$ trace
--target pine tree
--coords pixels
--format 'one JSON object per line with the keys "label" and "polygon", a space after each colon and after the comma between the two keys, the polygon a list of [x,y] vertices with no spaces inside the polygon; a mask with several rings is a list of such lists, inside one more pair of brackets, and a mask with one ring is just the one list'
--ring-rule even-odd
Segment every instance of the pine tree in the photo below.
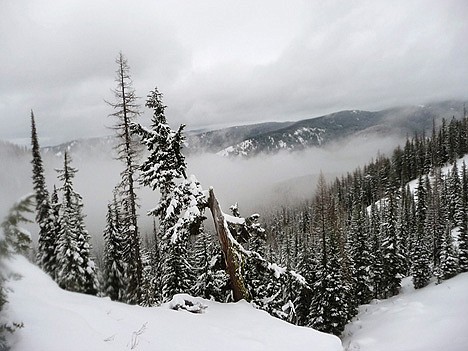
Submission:
{"label": "pine tree", "polygon": [[112,300],[121,301],[125,301],[126,291],[126,271],[127,267],[124,256],[122,235],[120,231],[120,226],[118,204],[115,198],[113,203],[108,205],[107,218],[107,223],[103,234],[105,243],[102,272],[102,291],[104,295],[109,296]]}
{"label": "pine tree", "polygon": [[371,217],[369,223],[369,233],[371,244],[371,249],[373,254],[372,271],[372,275],[373,298],[379,298],[382,296],[384,287],[383,286],[383,263],[381,242],[380,233],[380,217],[379,210],[374,202],[371,206]]}
{"label": "pine tree", "polygon": [[462,225],[460,226],[459,233],[458,244],[459,242],[459,261],[460,271],[464,272],[468,271],[468,208],[468,174],[465,162],[463,163],[462,170],[462,202],[463,206],[462,219]]}
{"label": "pine tree", "polygon": [[1,255],[5,256],[9,253],[16,253],[26,255],[31,245],[31,234],[19,225],[22,223],[31,223],[32,221],[26,217],[26,214],[33,212],[32,208],[34,195],[29,195],[24,197],[14,204],[3,221],[0,226],[3,232],[3,239],[5,247],[0,254]]}
{"label": "pine tree", "polygon": [[206,206],[206,198],[198,182],[194,176],[187,178],[185,172],[186,166],[184,157],[181,152],[184,139],[182,132],[185,126],[181,125],[178,131],[173,131],[167,123],[164,113],[165,107],[162,102],[162,94],[156,89],[148,95],[146,106],[153,109],[151,131],[139,125],[133,124],[132,129],[134,133],[138,134],[150,153],[148,157],[141,166],[141,184],[160,191],[161,197],[156,208],[149,213],[159,218],[163,241],[164,258],[162,284],[164,302],[171,299],[174,294],[189,291],[194,282],[193,272],[188,260],[188,239],[190,235],[196,235],[202,232],[202,223],[205,218],[203,213]]}
{"label": "pine tree", "polygon": [[440,253],[440,263],[438,269],[438,276],[439,280],[445,280],[450,278],[458,274],[459,270],[458,254],[456,249],[453,243],[453,238],[451,232],[450,227],[447,227],[443,238],[442,245]]}
{"label": "pine tree", "polygon": [[353,210],[351,221],[349,237],[350,242],[350,250],[354,268],[353,277],[353,292],[355,296],[356,304],[366,304],[372,299],[372,292],[371,288],[372,284],[372,263],[374,259],[370,246],[369,235],[366,227],[365,218],[365,211],[359,206],[355,206]]}
{"label": "pine tree", "polygon": [[425,233],[425,227],[427,212],[427,191],[425,187],[421,176],[420,175],[417,190],[418,203],[417,201],[416,220],[416,231],[415,242],[412,253],[412,261],[413,265],[412,268],[413,284],[416,289],[422,288],[428,284],[431,277],[430,256],[427,240]]}
{"label": "pine tree", "polygon": [[208,233],[204,232],[197,236],[194,247],[194,252],[193,265],[195,269],[197,278],[196,283],[192,289],[192,293],[197,296],[216,301],[225,302],[229,295],[228,286],[228,277],[222,265],[222,260],[221,251],[216,246],[214,241]]}
{"label": "pine tree", "polygon": [[[318,261],[313,252],[313,246],[309,244],[308,239],[300,254],[298,269],[298,273],[303,276],[309,287],[312,287],[318,279],[317,275]],[[297,324],[303,326],[307,326],[309,322],[309,315],[313,299],[314,298],[313,289],[307,288],[301,288],[298,293],[298,295],[294,303],[296,310],[298,322]]]}
{"label": "pine tree", "polygon": [[454,226],[461,226],[463,219],[463,214],[464,210],[462,200],[462,192],[461,183],[457,164],[458,163],[454,162],[451,170],[447,177],[447,188],[448,194],[449,208],[448,219],[452,222]]}
{"label": "pine tree", "polygon": [[98,291],[98,284],[95,264],[91,258],[90,253],[90,238],[84,224],[84,216],[82,212],[83,205],[81,195],[74,191],[72,180],[77,170],[70,166],[70,160],[67,151],[64,156],[64,168],[59,171],[59,179],[64,183],[60,189],[63,194],[63,199],[61,207],[59,223],[60,223],[60,234],[57,247],[57,259],[58,263],[57,276],[58,285],[66,290],[96,295]]}
{"label": "pine tree", "polygon": [[122,213],[121,224],[127,269],[127,291],[126,302],[136,304],[140,302],[141,292],[141,283],[143,271],[142,260],[140,250],[140,238],[137,217],[137,196],[135,191],[136,173],[138,167],[137,160],[140,150],[137,142],[132,138],[130,126],[140,114],[137,102],[137,97],[133,88],[130,73],[130,68],[124,55],[120,52],[116,60],[117,67],[116,74],[116,80],[117,86],[114,90],[115,102],[107,102],[114,109],[114,113],[110,114],[117,120],[114,126],[118,140],[116,148],[117,154],[117,159],[123,162],[125,167],[121,174],[121,181],[118,187],[119,193],[122,203]]}
{"label": "pine tree", "polygon": [[142,262],[143,266],[142,283],[142,291],[141,296],[140,305],[143,306],[149,307],[158,305],[161,302],[158,298],[158,285],[156,280],[157,276],[155,269],[154,263],[152,260],[151,254],[148,249],[142,248]]}
{"label": "pine tree", "polygon": [[398,294],[401,283],[403,266],[404,259],[399,251],[399,245],[397,236],[396,225],[397,221],[396,214],[396,206],[393,194],[389,193],[388,196],[388,204],[385,209],[384,214],[384,221],[382,224],[382,241],[381,245],[382,249],[383,277],[383,290],[385,298]]}
{"label": "pine tree", "polygon": [[54,226],[53,218],[51,215],[51,209],[48,190],[46,186],[42,159],[40,153],[40,149],[36,127],[34,114],[31,110],[31,144],[32,142],[33,187],[36,199],[36,221],[39,226],[38,245],[38,252],[37,257],[38,265],[47,273],[54,278],[56,275],[56,270],[57,266],[56,257],[57,239],[54,235],[55,231],[53,230]]}
{"label": "pine tree", "polygon": [[347,298],[348,294],[347,287],[343,280],[341,272],[341,266],[339,262],[337,249],[334,240],[330,240],[329,250],[327,265],[320,267],[317,280],[314,286],[314,296],[309,317],[310,321],[309,326],[320,331],[331,333],[338,336],[341,334],[348,320],[348,307]]}

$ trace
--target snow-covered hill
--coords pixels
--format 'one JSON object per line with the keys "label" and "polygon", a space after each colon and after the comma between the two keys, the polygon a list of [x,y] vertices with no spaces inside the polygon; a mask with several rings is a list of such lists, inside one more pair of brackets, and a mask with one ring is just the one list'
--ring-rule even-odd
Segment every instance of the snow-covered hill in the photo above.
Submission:
{"label": "snow-covered hill", "polygon": [[[175,300],[185,298],[208,306],[204,313],[196,314],[181,310],[177,311],[170,309],[168,304],[160,307],[148,308],[113,302],[108,299],[67,292],[61,289],[44,273],[21,256],[8,262],[9,268],[23,277],[7,282],[9,304],[5,308],[6,317],[13,322],[24,323],[24,327],[12,334],[12,351],[135,350],[244,350],[296,350],[339,351],[343,349],[338,338],[306,328],[290,325],[252,307],[247,303],[223,304],[180,295]],[[346,351],[464,351],[468,349],[468,273],[463,273],[440,284],[432,283],[421,290],[414,290],[410,278],[405,278],[400,294],[386,300],[376,300],[360,307],[359,313],[345,329],[343,343]]]}
{"label": "snow-covered hill", "polygon": [[346,351],[468,351],[468,273],[464,273],[438,284],[432,283],[428,286],[418,290],[414,289],[410,278],[404,278],[402,285],[401,294],[386,300],[375,300],[368,305],[361,306],[358,314],[346,328],[344,332],[343,344]]}
{"label": "snow-covered hill", "polygon": [[153,350],[164,351],[189,350],[193,351],[210,350],[236,351],[261,350],[270,351],[281,350],[342,351],[341,341],[336,337],[307,328],[297,327],[275,318],[245,302],[223,304],[180,295],[175,299],[187,298],[201,303],[207,306],[204,313],[196,314],[181,310],[177,311],[169,308],[169,304],[160,307],[148,308],[113,302],[108,299],[73,293],[62,290],[42,271],[22,257],[16,257],[8,262],[9,268],[21,275],[21,279],[8,282],[9,293],[8,297],[9,303],[6,308],[7,317],[15,322],[24,323],[24,327],[14,333],[12,351],[60,351]]}

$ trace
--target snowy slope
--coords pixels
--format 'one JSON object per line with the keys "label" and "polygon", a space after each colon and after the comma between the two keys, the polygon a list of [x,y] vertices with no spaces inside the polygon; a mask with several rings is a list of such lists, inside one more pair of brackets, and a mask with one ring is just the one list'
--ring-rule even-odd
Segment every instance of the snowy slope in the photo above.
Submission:
{"label": "snowy slope", "polygon": [[414,289],[410,278],[404,278],[402,292],[398,295],[386,300],[375,300],[368,305],[361,306],[358,314],[346,328],[344,332],[343,344],[346,351],[468,351],[468,273],[463,273],[438,285],[432,283],[428,286],[418,290]]}
{"label": "snowy slope", "polygon": [[23,322],[25,326],[13,335],[13,351],[58,351],[155,350],[162,351],[191,350],[195,351],[202,350],[244,351],[251,350],[299,350],[336,351],[343,350],[339,338],[307,328],[297,327],[270,316],[266,313],[255,309],[245,302],[233,304],[222,304],[200,299],[196,299],[209,307],[201,314],[171,310],[167,306],[148,308],[127,305],[100,298],[63,291],[47,276],[35,266],[26,261],[23,257],[17,257],[8,263],[10,268],[22,275],[21,279],[8,282],[9,293],[6,314],[15,322]]}

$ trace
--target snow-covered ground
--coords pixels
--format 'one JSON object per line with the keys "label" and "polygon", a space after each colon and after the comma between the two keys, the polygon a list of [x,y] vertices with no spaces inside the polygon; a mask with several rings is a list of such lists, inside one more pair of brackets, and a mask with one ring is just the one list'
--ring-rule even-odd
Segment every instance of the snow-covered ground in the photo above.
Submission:
{"label": "snow-covered ground", "polygon": [[344,332],[343,344],[346,351],[468,351],[468,273],[464,273],[438,284],[432,283],[423,289],[415,290],[409,277],[404,279],[400,295],[386,300],[375,300],[371,304],[361,306],[359,313],[347,327]]}
{"label": "snow-covered ground", "polygon": [[185,296],[207,306],[204,313],[196,314],[181,310],[177,311],[170,309],[168,305],[160,307],[146,308],[113,302],[108,299],[67,292],[61,289],[42,271],[22,257],[16,257],[12,260],[7,262],[8,268],[21,275],[22,279],[12,280],[7,283],[9,303],[5,312],[12,321],[24,323],[24,327],[15,332],[12,337],[13,345],[12,351],[63,351],[150,350],[167,351],[186,350],[197,351],[206,350],[239,351],[258,350],[273,351],[277,350],[340,351],[342,347],[340,340],[336,337],[307,328],[297,327],[270,316],[266,313],[255,309],[248,303],[223,304]]}
{"label": "snow-covered ground", "polygon": [[[342,346],[338,338],[309,329],[290,325],[252,307],[247,303],[223,304],[180,295],[174,300],[189,299],[207,306],[204,313],[196,314],[182,310],[176,311],[169,308],[169,303],[161,307],[146,308],[113,302],[108,299],[67,292],[61,289],[42,271],[21,256],[7,262],[7,268],[21,275],[22,279],[12,279],[7,284],[9,301],[4,314],[13,322],[24,323],[24,327],[16,331],[11,338],[13,345],[12,351],[51,351],[162,350],[224,350],[265,350],[272,351],[279,350],[342,351]],[[348,351],[468,351],[468,272],[438,284],[432,283],[427,287],[417,290],[413,288],[410,278],[405,278],[400,294],[387,300],[374,300],[371,304],[361,306],[359,313],[346,328],[343,334],[343,347]]]}

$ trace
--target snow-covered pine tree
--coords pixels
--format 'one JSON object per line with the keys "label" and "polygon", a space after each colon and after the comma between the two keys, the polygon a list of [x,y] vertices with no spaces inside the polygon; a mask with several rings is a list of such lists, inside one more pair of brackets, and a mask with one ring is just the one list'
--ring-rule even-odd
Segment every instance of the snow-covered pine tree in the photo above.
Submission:
{"label": "snow-covered pine tree", "polygon": [[112,204],[108,204],[108,209],[106,219],[107,223],[103,233],[104,241],[104,249],[102,273],[102,279],[101,288],[104,295],[109,297],[113,300],[120,301],[125,301],[126,293],[126,269],[127,267],[124,256],[122,235],[120,231],[120,226],[118,204],[115,197]]}
{"label": "snow-covered pine tree", "polygon": [[38,244],[37,261],[39,266],[52,277],[55,278],[57,265],[56,258],[57,239],[54,235],[54,222],[51,213],[51,209],[49,197],[49,193],[46,186],[44,173],[43,162],[41,157],[38,137],[36,127],[34,114],[31,110],[31,141],[32,145],[33,187],[36,199],[36,221],[39,226]]}
{"label": "snow-covered pine tree", "polygon": [[132,125],[133,132],[138,134],[150,153],[148,157],[140,167],[142,184],[150,187],[154,190],[158,189],[161,195],[158,205],[148,213],[155,216],[159,219],[163,241],[163,300],[168,301],[175,294],[189,291],[194,282],[194,278],[192,268],[189,263],[187,246],[189,235],[198,235],[202,230],[202,223],[205,218],[203,213],[207,205],[206,197],[194,175],[187,178],[185,159],[181,152],[184,139],[182,132],[185,126],[181,125],[178,131],[173,131],[167,123],[165,116],[165,107],[162,102],[162,95],[156,87],[148,96],[146,107],[153,109],[151,129],[147,129],[137,124]]}
{"label": "snow-covered pine tree", "polygon": [[382,233],[381,235],[382,239],[381,246],[382,252],[383,274],[382,278],[383,282],[383,297],[387,298],[398,294],[401,283],[403,266],[404,259],[399,251],[399,246],[396,227],[397,223],[397,214],[396,201],[392,192],[388,192],[387,197],[388,203],[385,205],[383,222],[381,227]]}
{"label": "snow-covered pine tree", "polygon": [[19,225],[22,223],[32,223],[32,221],[26,217],[26,214],[33,212],[33,203],[35,194],[31,194],[24,197],[14,204],[1,224],[0,227],[3,232],[3,237],[5,248],[8,249],[9,253],[18,253],[26,256],[31,244],[31,234]]}
{"label": "snow-covered pine tree", "polygon": [[155,270],[158,266],[155,266],[148,248],[144,247],[141,250],[143,270],[142,279],[142,288],[140,304],[142,306],[149,307],[158,305],[161,301],[157,297],[158,291],[157,292],[158,287],[156,279],[157,279],[157,274]]}
{"label": "snow-covered pine tree", "polygon": [[464,210],[462,214],[462,223],[459,230],[458,244],[459,252],[459,263],[460,271],[464,272],[468,272],[468,208],[468,175],[467,168],[465,162],[463,162],[462,171],[462,201]]}
{"label": "snow-covered pine tree", "polygon": [[229,278],[225,271],[224,262],[222,258],[222,254],[214,239],[208,232],[203,232],[197,236],[194,246],[193,266],[196,271],[197,278],[196,283],[191,291],[194,296],[199,296],[208,299],[223,302],[227,301],[230,294],[229,283]]}
{"label": "snow-covered pine tree", "polygon": [[349,297],[349,286],[343,276],[339,242],[341,228],[338,223],[336,205],[324,177],[321,173],[317,187],[314,206],[315,207],[314,234],[319,238],[321,247],[321,260],[319,268],[317,272],[317,280],[313,287],[314,295],[309,316],[309,326],[321,331],[332,333],[336,335],[340,335],[344,328],[350,314]]}
{"label": "snow-covered pine tree", "polygon": [[397,222],[397,239],[399,246],[399,250],[402,257],[402,273],[404,277],[410,275],[411,259],[410,251],[411,253],[412,236],[414,233],[414,199],[408,185],[407,187],[401,191],[401,197]]}
{"label": "snow-covered pine tree", "polygon": [[442,244],[440,252],[439,267],[437,269],[437,273],[439,281],[448,279],[458,274],[459,270],[458,253],[456,248],[454,245],[452,234],[449,226],[446,227],[445,233],[443,237]]}
{"label": "snow-covered pine tree", "polygon": [[[319,265],[318,260],[315,254],[318,250],[312,241],[307,236],[299,257],[298,272],[305,280],[308,284],[312,287],[318,279],[317,272]],[[307,326],[309,322],[309,315],[314,295],[314,292],[312,288],[308,288],[302,287],[298,292],[297,298],[294,302],[297,316],[297,324],[301,326]]]}
{"label": "snow-covered pine tree", "polygon": [[459,173],[458,169],[457,162],[454,162],[450,172],[447,176],[448,205],[448,217],[452,222],[454,226],[461,226],[463,219],[463,214],[464,210],[462,200],[462,187]]}
{"label": "snow-covered pine tree", "polygon": [[365,209],[358,205],[354,206],[350,225],[348,237],[350,241],[350,252],[354,267],[353,272],[353,288],[354,298],[357,305],[368,303],[372,297],[372,263],[374,259],[371,250],[368,230],[366,223],[366,214]]}
{"label": "snow-covered pine tree", "polygon": [[326,263],[323,262],[317,274],[317,280],[313,286],[314,296],[309,317],[309,326],[320,331],[331,333],[338,336],[341,334],[348,320],[348,296],[347,285],[344,281],[341,271],[341,265],[339,261],[337,244],[332,236],[327,245],[328,254]]}
{"label": "snow-covered pine tree", "polygon": [[380,211],[377,207],[375,201],[371,205],[371,213],[369,223],[369,233],[371,244],[371,248],[373,255],[373,259],[372,263],[371,270],[373,297],[378,299],[382,295],[383,289],[382,279],[383,273],[383,265],[382,250],[380,234]]}
{"label": "snow-covered pine tree", "polygon": [[25,216],[30,213],[33,213],[33,203],[35,195],[31,194],[24,197],[14,204],[0,225],[0,350],[9,350],[9,346],[6,339],[6,333],[12,333],[22,324],[18,323],[12,323],[2,311],[7,301],[7,293],[4,284],[7,278],[7,268],[5,265],[5,260],[9,259],[12,254],[21,254],[26,256],[30,248],[31,238],[29,232],[19,225],[21,224],[33,222]]}
{"label": "snow-covered pine tree", "polygon": [[59,190],[63,193],[63,200],[61,206],[60,217],[59,221],[60,225],[60,234],[57,247],[57,281],[60,287],[70,291],[80,292],[95,295],[98,291],[98,283],[95,265],[90,254],[90,237],[84,225],[84,216],[82,212],[83,205],[81,195],[74,190],[72,181],[77,170],[70,166],[70,159],[67,152],[64,153],[64,169],[58,170],[59,179],[64,183]]}
{"label": "snow-covered pine tree", "polygon": [[421,176],[420,176],[418,181],[417,194],[416,221],[416,230],[415,241],[411,255],[412,255],[412,274],[414,287],[417,289],[424,287],[428,284],[431,277],[430,256],[427,240],[425,233],[427,213],[427,190]]}
{"label": "snow-covered pine tree", "polygon": [[115,80],[118,86],[113,90],[115,97],[115,102],[107,102],[115,110],[110,116],[114,117],[116,121],[114,127],[118,141],[116,147],[117,159],[123,162],[125,168],[121,173],[121,180],[117,187],[122,204],[121,211],[121,224],[122,238],[126,253],[125,257],[127,266],[127,291],[126,302],[136,304],[140,302],[141,290],[142,269],[143,271],[140,249],[141,246],[137,216],[137,196],[135,191],[136,185],[136,172],[138,168],[137,159],[140,152],[139,144],[132,137],[130,129],[130,124],[134,122],[140,113],[135,92],[130,74],[130,68],[124,55],[120,52],[116,60],[117,67]]}

